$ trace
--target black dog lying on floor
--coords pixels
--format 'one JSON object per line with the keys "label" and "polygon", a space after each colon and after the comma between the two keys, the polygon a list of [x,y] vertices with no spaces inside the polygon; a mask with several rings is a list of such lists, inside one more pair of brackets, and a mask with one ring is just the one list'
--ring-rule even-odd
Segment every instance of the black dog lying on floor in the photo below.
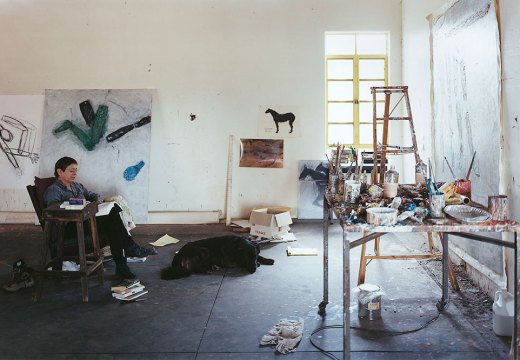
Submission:
{"label": "black dog lying on floor", "polygon": [[203,274],[207,273],[217,267],[237,267],[244,268],[250,273],[254,273],[260,264],[266,265],[270,265],[274,264],[274,260],[265,258],[259,255],[260,249],[248,240],[238,236],[231,235],[227,236],[214,237],[191,242],[185,245],[175,254],[170,267],[163,269],[161,273],[161,278],[165,280],[176,279],[189,276],[193,273]]}

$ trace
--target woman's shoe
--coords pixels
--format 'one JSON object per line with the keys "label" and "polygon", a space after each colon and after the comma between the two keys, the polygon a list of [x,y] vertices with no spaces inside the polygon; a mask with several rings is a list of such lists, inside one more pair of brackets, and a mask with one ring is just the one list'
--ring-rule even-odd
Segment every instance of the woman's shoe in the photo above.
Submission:
{"label": "woman's shoe", "polygon": [[128,247],[125,251],[126,258],[127,257],[133,257],[142,258],[150,255],[154,255],[158,253],[157,252],[155,248],[148,248],[142,247],[135,243],[134,243]]}
{"label": "woman's shoe", "polygon": [[130,271],[129,267],[127,265],[123,265],[121,266],[116,266],[116,274],[122,278],[123,279],[135,279],[136,277],[136,275]]}

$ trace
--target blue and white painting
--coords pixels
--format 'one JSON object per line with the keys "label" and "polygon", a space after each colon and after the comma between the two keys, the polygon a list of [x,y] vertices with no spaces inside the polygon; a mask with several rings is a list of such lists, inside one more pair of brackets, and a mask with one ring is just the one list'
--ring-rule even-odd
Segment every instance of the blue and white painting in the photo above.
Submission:
{"label": "blue and white painting", "polygon": [[70,156],[78,160],[79,170],[77,180],[83,184],[90,190],[101,194],[106,197],[120,195],[126,200],[133,213],[135,223],[143,223],[147,222],[151,121],[152,90],[46,90],[45,96],[41,153],[40,176],[52,176],[56,160],[63,156]]}

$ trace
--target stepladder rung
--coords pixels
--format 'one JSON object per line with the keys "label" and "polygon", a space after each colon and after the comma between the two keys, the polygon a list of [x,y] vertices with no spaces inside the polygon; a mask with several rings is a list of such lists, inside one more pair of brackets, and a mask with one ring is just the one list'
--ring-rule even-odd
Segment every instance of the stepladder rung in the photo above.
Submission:
{"label": "stepladder rung", "polygon": [[414,120],[410,117],[387,117],[389,118],[382,117],[378,117],[374,119],[377,121],[382,121],[386,120],[384,119],[393,121],[398,120],[403,120],[410,121]]}

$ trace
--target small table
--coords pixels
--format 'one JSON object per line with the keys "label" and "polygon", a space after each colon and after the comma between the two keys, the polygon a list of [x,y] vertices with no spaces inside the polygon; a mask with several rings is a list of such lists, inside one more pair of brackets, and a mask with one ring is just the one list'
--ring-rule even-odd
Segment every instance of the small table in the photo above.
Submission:
{"label": "small table", "polygon": [[[444,239],[442,259],[442,296],[437,305],[438,311],[443,311],[449,302],[448,281],[448,235],[454,235],[513,249],[514,253],[515,314],[514,319],[514,327],[512,339],[512,350],[513,360],[520,357],[519,351],[520,337],[520,284],[519,280],[520,268],[519,253],[518,249],[520,244],[517,240],[517,233],[520,229],[520,225],[507,223],[487,224],[463,224],[454,220],[442,225],[433,225],[422,224],[412,225],[378,226],[367,224],[351,224],[345,222],[341,210],[334,201],[332,195],[325,192],[323,206],[323,274],[324,278],[323,299],[319,306],[318,314],[322,315],[326,313],[325,309],[328,303],[328,228],[331,221],[333,211],[339,221],[342,228],[343,238],[343,337],[344,360],[350,359],[350,315],[349,311],[350,297],[350,250],[355,247],[361,245],[386,233],[405,233],[416,232],[439,233],[443,234]],[[509,232],[513,234],[513,242],[500,240],[476,234],[478,232]],[[351,242],[348,238],[348,233],[361,232],[368,234]]]}
{"label": "small table", "polygon": [[[36,287],[34,297],[35,301],[40,299],[43,286],[43,278],[46,276],[67,276],[80,277],[81,279],[83,302],[88,302],[88,276],[95,271],[97,272],[98,280],[101,285],[104,283],[103,260],[103,254],[100,250],[96,221],[95,217],[98,210],[97,202],[90,202],[81,209],[68,209],[60,208],[59,204],[52,205],[44,210],[42,216],[45,223],[45,231],[40,268],[36,273],[40,279]],[[77,229],[78,256],[63,256],[63,231],[67,222],[75,222]],[[53,221],[58,223],[57,246],[57,252],[56,256],[47,261],[47,255],[50,247],[53,234],[51,230]],[[87,256],[85,250],[84,221],[89,220],[90,231],[92,237],[93,251],[93,256]],[[78,261],[80,265],[80,271],[62,271],[63,259]],[[47,269],[52,266],[52,270]]]}

